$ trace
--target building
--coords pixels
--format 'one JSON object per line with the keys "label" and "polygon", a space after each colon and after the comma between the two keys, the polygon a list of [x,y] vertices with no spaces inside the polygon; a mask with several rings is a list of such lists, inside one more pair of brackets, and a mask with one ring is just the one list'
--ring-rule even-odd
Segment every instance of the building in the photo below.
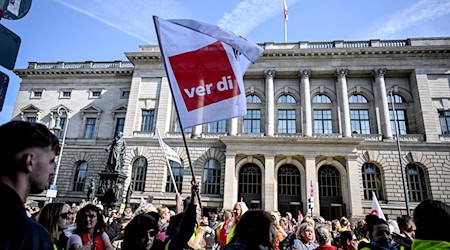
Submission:
{"label": "building", "polygon": [[[405,181],[408,185],[408,198],[411,209],[427,197],[450,202],[450,38],[421,38],[419,39],[282,43],[264,43],[265,52],[256,64],[250,67],[244,78],[248,105],[247,116],[186,129],[190,154],[196,177],[202,184],[202,203],[205,208],[231,208],[235,202],[242,199],[251,207],[284,211],[309,211],[308,198],[313,191],[313,213],[319,213],[326,218],[336,218],[342,215],[357,218],[370,211],[372,191],[377,195],[385,214],[392,216],[406,213],[399,154],[395,138],[399,133]],[[108,154],[104,149],[109,145],[116,132],[122,131],[127,143],[127,149],[124,170],[128,176],[126,188],[132,180],[133,193],[131,201],[137,204],[141,197],[153,196],[155,203],[174,205],[174,191],[155,133],[156,127],[160,130],[166,143],[175,149],[184,161],[183,165],[171,164],[179,190],[186,196],[189,192],[191,176],[188,161],[158,46],[141,46],[138,52],[125,53],[130,62],[70,62],[42,63],[30,62],[28,68],[14,71],[23,79],[12,118],[45,123],[53,129],[61,105],[70,112],[60,116],[63,127],[70,120],[58,180],[58,200],[77,201],[85,197],[91,177],[98,184],[98,173],[105,168]],[[46,200],[44,193],[34,199]]]}

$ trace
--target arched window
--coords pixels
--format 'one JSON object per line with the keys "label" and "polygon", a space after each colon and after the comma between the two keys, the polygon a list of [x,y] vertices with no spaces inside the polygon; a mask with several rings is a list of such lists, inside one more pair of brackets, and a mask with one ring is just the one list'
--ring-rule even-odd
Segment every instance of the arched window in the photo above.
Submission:
{"label": "arched window", "polygon": [[408,186],[409,193],[409,197],[410,201],[415,202],[420,202],[428,198],[428,195],[424,172],[422,168],[416,164],[408,164],[406,167],[406,174]]}
{"label": "arched window", "polygon": [[319,170],[319,193],[321,198],[328,197],[340,197],[341,195],[340,175],[338,170],[334,167],[329,165],[324,165],[326,166],[322,166]]}
{"label": "arched window", "polygon": [[76,168],[73,184],[73,191],[78,191],[82,192],[84,191],[84,187],[86,180],[87,175],[88,165],[86,161],[81,161],[77,163]]}
{"label": "arched window", "polygon": [[384,200],[382,185],[382,179],[380,169],[375,165],[371,163],[365,163],[362,167],[363,190],[364,194],[364,199],[369,200],[373,199],[372,198],[372,192],[375,192],[376,196],[377,196],[378,200]]}
{"label": "arched window", "polygon": [[261,133],[261,111],[262,107],[261,103],[262,103],[261,99],[256,95],[247,95],[246,99],[248,104],[247,109],[247,113],[243,118],[243,132],[246,133]]}
{"label": "arched window", "polygon": [[[177,186],[178,192],[181,193],[182,191],[182,186],[184,171],[184,163],[182,160],[181,165],[179,163],[172,161],[170,161],[170,163],[174,179]],[[172,179],[171,178],[170,173],[171,172],[167,171],[166,192],[175,192],[175,188],[174,188]]]}
{"label": "arched window", "polygon": [[298,169],[294,166],[292,165],[284,165],[279,168],[278,173],[278,191],[279,195],[294,196],[299,196],[301,195],[300,190],[301,190],[300,181],[300,173]]}
{"label": "arched window", "polygon": [[331,99],[327,96],[325,95],[319,94],[315,96],[314,97],[312,100],[313,103],[331,103]]}
{"label": "arched window", "polygon": [[247,103],[260,103],[262,102],[260,98],[256,95],[247,95],[246,98]]}
{"label": "arched window", "polygon": [[277,103],[296,103],[296,102],[295,98],[290,95],[284,94],[286,95],[282,95],[278,98]]}
{"label": "arched window", "polygon": [[261,190],[262,178],[261,171],[259,167],[253,164],[247,164],[241,168],[239,175],[239,189],[241,194],[261,194]]}
{"label": "arched window", "polygon": [[133,164],[132,171],[133,191],[138,191],[143,192],[144,190],[146,177],[147,167],[147,161],[145,157],[141,157],[137,159],[136,159]]}
{"label": "arched window", "polygon": [[[388,94],[387,100],[389,104],[389,110],[391,126],[392,133],[393,135],[397,135],[397,128],[398,126],[399,134],[401,135],[405,135],[408,133],[408,129],[407,124],[408,124],[407,117],[407,106],[403,97],[397,94],[392,96]],[[395,110],[395,114],[396,116],[394,118],[394,114],[393,110],[392,105],[393,103]],[[397,124],[395,123],[395,119],[397,120]]]}
{"label": "arched window", "polygon": [[209,159],[205,164],[203,170],[203,176],[202,193],[207,194],[220,194],[220,186],[221,170],[221,166],[219,161],[215,159]]}
{"label": "arched window", "polygon": [[332,122],[333,122],[332,113],[332,103],[330,98],[325,95],[319,94],[315,96],[312,101],[313,107],[314,133],[317,134],[329,134],[333,133]]}
{"label": "arched window", "polygon": [[361,134],[370,134],[370,130],[369,107],[367,99],[363,96],[358,94],[356,95],[352,95],[349,99],[350,112],[351,126],[352,133]]}

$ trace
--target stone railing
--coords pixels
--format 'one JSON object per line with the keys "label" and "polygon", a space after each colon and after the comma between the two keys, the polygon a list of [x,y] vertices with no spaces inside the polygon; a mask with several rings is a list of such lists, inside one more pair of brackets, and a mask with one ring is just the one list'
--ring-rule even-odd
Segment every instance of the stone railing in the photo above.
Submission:
{"label": "stone railing", "polygon": [[[408,134],[406,135],[400,135],[399,139],[401,140],[399,141],[405,141],[416,142],[420,142],[424,141],[424,135],[422,134]],[[396,137],[394,134],[394,139],[396,139]]]}
{"label": "stone railing", "polygon": [[381,47],[401,47],[408,46],[409,44],[407,40],[381,40],[380,43]]}
{"label": "stone railing", "polygon": [[218,138],[220,137],[227,136],[227,133],[219,133],[207,132],[203,132],[201,135],[202,138]]}
{"label": "stone railing", "polygon": [[154,137],[155,134],[153,132],[147,131],[134,131],[133,134],[134,137]]}
{"label": "stone railing", "polygon": [[323,49],[334,48],[335,46],[334,47],[334,42],[309,42],[308,44],[308,48],[315,49]]}
{"label": "stone railing", "polygon": [[370,42],[368,41],[350,41],[346,42],[343,42],[343,47],[346,48],[361,48],[370,47]]}
{"label": "stone railing", "polygon": [[86,68],[92,69],[99,68],[97,69],[116,68],[132,68],[134,67],[132,63],[127,61],[117,61],[101,62],[97,62],[88,61],[84,62],[64,62],[48,63],[44,63],[30,62],[27,69],[88,69]]}
{"label": "stone railing", "polygon": [[438,136],[440,137],[440,141],[445,142],[450,142],[450,134],[445,134]]}
{"label": "stone railing", "polygon": [[313,137],[316,138],[342,138],[342,135],[339,133],[333,133],[331,134],[313,134]]}
{"label": "stone railing", "polygon": [[275,132],[274,137],[283,137],[298,138],[302,137],[304,136],[300,133],[276,133]]}
{"label": "stone railing", "polygon": [[352,134],[352,137],[355,138],[362,138],[367,141],[382,141],[382,135],[380,134]]}

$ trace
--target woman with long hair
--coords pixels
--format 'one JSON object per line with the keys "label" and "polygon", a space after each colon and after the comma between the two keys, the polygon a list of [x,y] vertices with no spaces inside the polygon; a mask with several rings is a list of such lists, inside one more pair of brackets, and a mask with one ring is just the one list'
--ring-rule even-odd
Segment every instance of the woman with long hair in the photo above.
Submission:
{"label": "woman with long hair", "polygon": [[67,238],[62,231],[65,229],[71,224],[72,219],[69,205],[62,203],[49,203],[42,208],[39,213],[37,217],[37,221],[45,228],[46,228],[49,233],[55,250],[62,250],[66,248]]}
{"label": "woman with long hair", "polygon": [[159,218],[154,215],[155,214],[142,214],[134,217],[128,224],[125,229],[124,235],[124,239],[121,246],[123,250],[149,250],[153,248],[155,237],[159,231],[158,224],[158,220]]}
{"label": "woman with long hair", "polygon": [[233,210],[234,221],[233,221],[229,231],[227,233],[227,239],[226,243],[228,244],[230,242],[234,235],[234,233],[236,226],[240,220],[244,213],[248,211],[248,208],[245,202],[238,202],[234,205]]}
{"label": "woman with long hair", "polygon": [[300,250],[311,250],[316,248],[320,245],[315,241],[315,235],[314,228],[311,224],[307,223],[303,223],[299,225],[297,232],[297,238],[294,242],[294,244],[299,247],[295,247]]}
{"label": "woman with long hair", "polygon": [[83,250],[87,249],[100,250],[113,250],[110,240],[108,236],[104,231],[105,226],[105,222],[100,209],[94,205],[89,204],[80,209],[80,210],[77,214],[76,221],[77,227],[74,232],[74,233],[69,239],[67,245],[67,250]]}

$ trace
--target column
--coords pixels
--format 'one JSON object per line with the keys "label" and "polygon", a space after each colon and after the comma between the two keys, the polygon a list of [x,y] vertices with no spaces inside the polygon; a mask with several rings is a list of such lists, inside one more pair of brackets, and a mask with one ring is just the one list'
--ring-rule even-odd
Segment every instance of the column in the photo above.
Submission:
{"label": "column", "polygon": [[265,72],[266,78],[265,82],[266,90],[265,95],[266,93],[266,127],[265,125],[266,136],[273,136],[274,134],[274,126],[275,122],[274,117],[274,113],[275,109],[274,104],[274,81],[275,71],[273,70],[266,70]]}
{"label": "column", "polygon": [[228,209],[232,210],[234,205],[238,200],[237,186],[238,186],[237,178],[235,168],[236,170],[235,159],[235,154],[233,153],[226,153],[225,168],[224,192],[223,207],[224,209]]}
{"label": "column", "polygon": [[363,216],[362,201],[359,178],[360,179],[358,168],[359,168],[358,164],[356,160],[357,156],[348,156],[347,159],[347,172],[348,188],[349,192],[348,196],[349,196],[347,207],[350,211],[350,218],[362,218]]}
{"label": "column", "polygon": [[275,165],[274,156],[265,156],[265,164],[264,185],[264,200],[263,198],[264,205],[263,209],[267,211],[273,211],[278,210],[277,203],[277,195],[275,192]]}
{"label": "column", "polygon": [[308,137],[312,137],[312,118],[311,103],[310,84],[309,79],[311,72],[311,70],[300,70],[299,74],[301,78],[300,84],[301,102],[304,111],[305,131],[303,131],[303,134]]}
{"label": "column", "polygon": [[238,119],[237,117],[235,118],[231,118],[230,121],[230,128],[228,134],[228,135],[232,136],[236,136],[238,131]]}
{"label": "column", "polygon": [[387,70],[383,69],[375,69],[372,71],[372,75],[374,78],[375,84],[374,88],[375,96],[375,102],[378,109],[380,113],[381,131],[383,138],[390,139],[393,137],[391,128],[389,112],[385,82],[384,76]]}
{"label": "column", "polygon": [[192,130],[191,138],[200,138],[201,136],[202,129],[203,125],[197,125],[193,127]]}
{"label": "column", "polygon": [[[320,200],[318,187],[317,172],[316,165],[315,156],[311,155],[305,155],[306,182],[305,189],[305,193],[307,197],[310,197],[311,182],[312,183],[314,191],[314,205],[313,214],[320,214],[320,205],[319,198]],[[307,213],[305,214],[311,215],[310,212],[311,210],[306,206],[309,204],[305,204],[304,208],[305,206]]]}
{"label": "column", "polygon": [[337,69],[336,71],[337,83],[336,89],[337,93],[338,103],[338,107],[340,108],[342,133],[343,137],[351,137],[350,111],[349,108],[348,96],[346,76],[348,75],[348,69]]}

